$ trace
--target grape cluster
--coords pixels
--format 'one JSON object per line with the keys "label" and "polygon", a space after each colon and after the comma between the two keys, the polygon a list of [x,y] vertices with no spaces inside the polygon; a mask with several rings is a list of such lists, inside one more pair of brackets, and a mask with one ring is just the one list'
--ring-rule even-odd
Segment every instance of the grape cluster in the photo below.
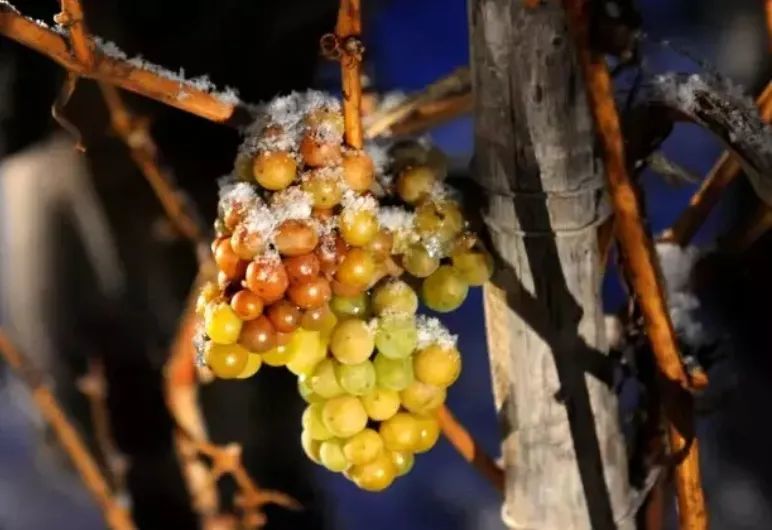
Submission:
{"label": "grape cluster", "polygon": [[417,314],[420,299],[427,307],[444,313],[460,307],[470,287],[483,284],[492,272],[491,258],[467,229],[460,207],[443,183],[445,161],[437,151],[414,142],[391,146],[387,153],[354,150],[343,144],[343,124],[338,102],[315,91],[274,99],[247,133],[232,174],[221,182],[218,218],[212,250],[218,270],[218,281],[203,286],[196,308],[204,323],[197,345],[200,362],[221,378],[245,378],[254,375],[262,365],[285,367],[298,376],[299,393],[308,404],[302,418],[302,445],[309,458],[330,470],[340,472],[364,490],[380,491],[411,469],[415,454],[429,450],[439,438],[439,428],[435,415],[461,370],[461,357],[454,337],[434,318]]}

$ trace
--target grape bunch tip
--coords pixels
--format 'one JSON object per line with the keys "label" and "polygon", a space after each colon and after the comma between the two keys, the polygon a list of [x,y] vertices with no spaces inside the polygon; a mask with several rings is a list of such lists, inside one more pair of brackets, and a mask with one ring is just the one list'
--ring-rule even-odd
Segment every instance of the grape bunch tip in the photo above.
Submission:
{"label": "grape bunch tip", "polygon": [[455,338],[436,318],[418,314],[419,301],[433,311],[450,312],[461,306],[470,288],[484,284],[493,273],[493,261],[476,236],[468,231],[461,207],[445,184],[446,161],[439,151],[417,142],[403,142],[382,150],[354,150],[343,143],[343,121],[338,101],[322,93],[311,91],[273,99],[246,133],[231,175],[222,179],[212,252],[218,271],[217,281],[203,285],[195,308],[203,323],[196,341],[197,359],[220,379],[243,379],[255,375],[263,365],[285,367],[298,377],[298,391],[308,405],[302,416],[301,444],[308,458],[331,471],[339,472],[363,490],[380,492],[412,468],[415,455],[431,450],[441,433],[435,414],[461,371],[461,356]]}

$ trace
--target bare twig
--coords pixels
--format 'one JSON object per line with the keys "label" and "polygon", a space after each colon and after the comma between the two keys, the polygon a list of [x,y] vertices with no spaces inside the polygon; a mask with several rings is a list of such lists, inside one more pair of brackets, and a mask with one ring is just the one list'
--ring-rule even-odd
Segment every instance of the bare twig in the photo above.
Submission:
{"label": "bare twig", "polygon": [[408,118],[401,122],[396,123],[390,128],[390,133],[394,135],[408,135],[417,134],[470,112],[473,106],[473,95],[470,92],[451,96],[419,106]]}
{"label": "bare twig", "polygon": [[94,64],[94,58],[92,50],[93,43],[90,40],[80,0],[61,0],[61,12],[55,18],[55,22],[68,29],[69,31],[71,46],[76,59],[86,68],[91,69]]}
{"label": "bare twig", "polygon": [[[675,243],[681,246],[687,246],[695,234],[704,223],[710,213],[718,202],[723,192],[740,174],[742,167],[735,155],[726,150],[721,156],[706,177],[698,191],[693,195],[689,202],[689,206],[681,213],[675,223],[661,236],[662,240]],[[766,87],[757,100],[763,119],[768,122],[772,117],[772,81]]]}
{"label": "bare twig", "polygon": [[21,351],[16,348],[4,330],[0,327],[0,353],[11,368],[30,390],[33,399],[42,416],[51,427],[83,480],[84,484],[98,504],[109,527],[114,530],[131,530],[135,528],[129,514],[116,500],[107,482],[101,473],[95,460],[60,406],[53,394],[44,384],[42,375]]}
{"label": "bare twig", "polygon": [[[191,83],[163,76],[160,68],[152,70],[102,53],[92,40],[86,38],[81,44],[91,49],[93,56],[93,67],[83,63],[71,50],[67,39],[58,32],[23,15],[9,3],[2,1],[0,5],[0,34],[45,55],[76,75],[106,82],[212,121],[234,126],[247,124],[251,119],[247,106],[232,96],[227,98],[199,89]],[[76,33],[82,30],[82,24],[75,24]]]}
{"label": "bare twig", "polygon": [[[680,526],[684,530],[707,530],[708,523],[700,477],[698,445],[693,432],[693,409],[690,395],[683,390],[707,381],[696,381],[686,374],[678,353],[674,331],[669,318],[652,246],[644,230],[636,196],[628,176],[618,115],[614,100],[611,80],[604,58],[589,48],[586,2],[582,0],[563,0],[569,19],[569,25],[577,44],[578,55],[587,86],[588,99],[604,154],[605,167],[615,213],[618,240],[625,259],[626,270],[645,318],[646,328],[659,369],[665,379],[663,383],[673,395],[666,402],[669,425],[668,429],[671,451],[679,455],[675,474]],[[673,396],[683,396],[680,400]]]}
{"label": "bare twig", "polygon": [[362,97],[361,74],[361,65],[363,50],[361,39],[361,11],[360,0],[340,0],[340,5],[336,30],[336,34],[340,47],[340,56],[342,80],[343,105],[346,143],[356,149],[361,149],[363,145],[363,136],[361,120],[361,101]]}
{"label": "bare twig", "polygon": [[437,416],[443,435],[467,462],[474,466],[477,471],[492,483],[498,492],[504,492],[504,472],[479,446],[466,429],[454,416],[444,404],[439,410]]}

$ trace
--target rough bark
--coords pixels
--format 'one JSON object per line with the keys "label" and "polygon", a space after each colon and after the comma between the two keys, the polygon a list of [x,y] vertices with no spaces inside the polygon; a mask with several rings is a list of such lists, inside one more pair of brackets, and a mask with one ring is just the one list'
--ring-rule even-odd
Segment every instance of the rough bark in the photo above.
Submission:
{"label": "rough bark", "polygon": [[474,176],[487,195],[484,217],[500,265],[492,286],[486,287],[485,304],[496,403],[502,425],[502,445],[507,475],[503,518],[510,527],[536,530],[634,528],[627,474],[627,457],[618,421],[616,397],[611,387],[613,376],[607,350],[600,299],[602,270],[597,228],[609,214],[603,176],[583,88],[560,2],[547,0],[532,8],[525,2],[506,0],[470,0],[471,54],[476,111]]}

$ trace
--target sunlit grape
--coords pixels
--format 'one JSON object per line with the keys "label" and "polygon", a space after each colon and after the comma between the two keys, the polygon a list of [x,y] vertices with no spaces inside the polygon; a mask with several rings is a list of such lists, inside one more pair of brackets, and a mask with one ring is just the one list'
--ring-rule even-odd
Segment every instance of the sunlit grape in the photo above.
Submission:
{"label": "sunlit grape", "polygon": [[418,305],[418,298],[414,290],[406,282],[399,280],[394,280],[382,284],[374,289],[372,296],[372,306],[373,310],[377,315],[390,314],[405,314],[412,315],[417,311]]}
{"label": "sunlit grape", "polygon": [[225,379],[235,378],[244,371],[248,361],[249,353],[247,350],[237,344],[219,344],[212,342],[208,342],[205,354],[205,359],[208,366],[217,377]]}
{"label": "sunlit grape", "polygon": [[330,340],[330,348],[332,353],[339,362],[350,365],[362,363],[369,358],[375,347],[374,340],[374,335],[367,323],[358,319],[349,319],[338,323],[332,333]]}
{"label": "sunlit grape", "polygon": [[329,470],[335,472],[340,472],[346,469],[350,465],[344,454],[342,441],[334,438],[322,442],[320,446],[320,452],[319,452],[321,464]]}
{"label": "sunlit grape", "polygon": [[364,407],[368,415],[372,420],[379,421],[385,420],[396,414],[400,406],[400,399],[397,391],[379,387],[376,387],[373,391],[361,398]]}
{"label": "sunlit grape", "polygon": [[[235,377],[238,379],[243,379],[248,378],[256,374],[262,365],[262,359],[261,355],[254,353],[249,353],[244,369]],[[233,346],[239,347],[237,344]]]}
{"label": "sunlit grape", "polygon": [[414,380],[410,385],[400,392],[400,399],[404,408],[413,413],[426,415],[432,413],[443,404],[446,398],[446,391],[444,388],[426,384],[418,380]]}
{"label": "sunlit grape", "polygon": [[351,212],[344,210],[341,216],[339,230],[341,235],[345,242],[352,246],[361,247],[371,242],[378,232],[379,226],[375,213],[368,210],[360,210]]}
{"label": "sunlit grape", "polygon": [[333,435],[326,426],[322,418],[323,408],[327,403],[310,403],[303,413],[301,420],[303,429],[308,432],[310,437],[314,440],[322,441],[332,438]]}
{"label": "sunlit grape", "polygon": [[403,359],[391,359],[380,353],[376,355],[373,363],[376,371],[376,376],[377,384],[382,387],[388,389],[398,391],[405,389],[414,379],[413,368],[413,361],[411,357]]}
{"label": "sunlit grape", "polygon": [[402,257],[402,265],[408,273],[419,278],[424,278],[436,271],[440,264],[439,259],[431,255],[425,247],[421,244],[414,244],[407,248]]}
{"label": "sunlit grape", "polygon": [[207,308],[205,312],[205,330],[208,337],[214,342],[220,344],[232,344],[238,339],[243,323],[229,305],[225,303],[215,303]]}
{"label": "sunlit grape", "polygon": [[357,288],[363,288],[369,285],[372,280],[375,273],[375,263],[371,255],[367,252],[358,248],[352,248],[347,253],[338,267],[335,274],[336,279],[342,283]]}
{"label": "sunlit grape", "polygon": [[366,464],[352,467],[348,474],[353,482],[359,487],[364,490],[374,492],[381,491],[390,486],[393,482],[397,472],[396,468],[390,456],[382,451],[375,459]]}
{"label": "sunlit grape", "polygon": [[258,155],[254,160],[253,169],[253,173],[257,182],[263,187],[269,190],[276,191],[286,188],[295,179],[297,171],[297,165],[294,159],[289,153],[281,151],[275,152],[264,152]]}
{"label": "sunlit grape", "polygon": [[343,394],[344,390],[339,383],[336,374],[336,364],[333,359],[325,358],[317,364],[313,372],[308,378],[308,383],[313,392],[324,398],[331,398]]}
{"label": "sunlit grape", "polygon": [[436,418],[429,416],[414,416],[419,426],[419,436],[414,448],[414,452],[421,453],[428,451],[436,444],[440,434],[440,429]]}
{"label": "sunlit grape", "polygon": [[357,397],[346,395],[342,395],[330,399],[323,405],[322,412],[322,419],[327,430],[335,436],[342,438],[347,438],[356,434],[364,429],[367,423],[367,414],[361,402]]}
{"label": "sunlit grape", "polygon": [[368,360],[361,363],[352,365],[340,364],[335,367],[335,373],[340,386],[344,390],[350,394],[357,396],[362,396],[368,394],[375,388],[376,380],[375,370],[373,364]]}
{"label": "sunlit grape", "polygon": [[384,445],[387,449],[395,451],[413,451],[420,441],[420,434],[421,427],[416,417],[408,413],[403,412],[399,412],[381,424],[379,428],[379,433],[383,440]]}
{"label": "sunlit grape", "polygon": [[343,446],[343,453],[350,464],[357,465],[361,465],[366,464],[374,460],[383,450],[383,442],[379,434],[375,430],[367,428],[363,430],[346,441]]}
{"label": "sunlit grape", "polygon": [[351,297],[333,296],[330,302],[330,309],[340,318],[348,318],[353,317],[363,319],[368,316],[369,302],[369,296],[365,293],[360,293]]}
{"label": "sunlit grape", "polygon": [[407,357],[415,350],[417,342],[417,331],[414,317],[405,315],[401,316],[388,315],[379,319],[375,337],[375,346],[380,353],[389,358],[396,359],[403,359]]}
{"label": "sunlit grape", "polygon": [[439,268],[427,278],[423,282],[421,291],[422,299],[426,306],[435,311],[442,312],[449,312],[454,310],[461,306],[467,296],[469,288],[468,284],[464,281],[459,273],[451,266],[444,265]]}
{"label": "sunlit grape", "polygon": [[318,363],[326,356],[326,350],[323,346],[319,332],[306,330],[302,328],[298,328],[292,335],[290,340],[286,346],[291,360],[286,365],[289,370],[296,375],[306,374],[310,374]]}
{"label": "sunlit grape", "polygon": [[427,384],[443,388],[450,386],[459,376],[461,369],[461,357],[459,352],[456,348],[450,347],[444,347],[438,344],[426,347],[415,354],[413,363],[416,379]]}
{"label": "sunlit grape", "polygon": [[461,278],[468,284],[472,286],[480,286],[490,279],[493,272],[493,261],[491,256],[485,252],[480,250],[470,250],[452,254],[452,260],[453,266],[458,272]]}
{"label": "sunlit grape", "polygon": [[310,460],[318,464],[321,464],[320,455],[320,450],[321,442],[313,439],[308,431],[303,430],[301,434],[301,445],[304,452]]}
{"label": "sunlit grape", "polygon": [[411,452],[404,451],[388,451],[390,457],[396,468],[396,476],[399,477],[407,474],[413,467],[415,458]]}

